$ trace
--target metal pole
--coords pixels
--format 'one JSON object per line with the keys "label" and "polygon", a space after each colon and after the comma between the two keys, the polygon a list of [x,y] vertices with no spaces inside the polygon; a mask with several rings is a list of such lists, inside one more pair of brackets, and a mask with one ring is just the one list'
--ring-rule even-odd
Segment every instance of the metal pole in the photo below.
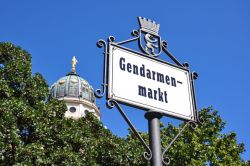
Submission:
{"label": "metal pole", "polygon": [[162,154],[161,147],[160,130],[160,119],[162,116],[162,114],[158,112],[150,111],[149,111],[145,114],[145,118],[148,120],[149,134],[150,146],[152,153],[152,157],[150,162],[151,166],[162,166]]}

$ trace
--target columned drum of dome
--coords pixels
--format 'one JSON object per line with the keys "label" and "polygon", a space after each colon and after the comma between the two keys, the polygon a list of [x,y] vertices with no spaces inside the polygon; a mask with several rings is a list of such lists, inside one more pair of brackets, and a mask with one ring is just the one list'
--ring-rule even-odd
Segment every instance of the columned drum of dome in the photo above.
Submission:
{"label": "columned drum of dome", "polygon": [[65,117],[77,119],[86,115],[86,111],[87,112],[93,113],[100,121],[100,112],[98,108],[95,103],[94,89],[93,88],[89,83],[77,74],[75,69],[76,65],[78,62],[74,56],[72,59],[72,67],[71,72],[54,83],[51,87],[50,93],[50,97],[55,98],[59,100],[64,100],[66,104],[68,109],[69,110],[65,112]]}

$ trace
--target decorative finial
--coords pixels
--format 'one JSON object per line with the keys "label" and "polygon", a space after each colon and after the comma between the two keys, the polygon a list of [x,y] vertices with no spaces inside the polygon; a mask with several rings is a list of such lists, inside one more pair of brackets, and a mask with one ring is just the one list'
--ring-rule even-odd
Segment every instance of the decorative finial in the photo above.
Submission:
{"label": "decorative finial", "polygon": [[76,65],[78,62],[76,58],[74,57],[76,56],[73,56],[72,61],[72,66],[71,71],[72,73],[76,73]]}

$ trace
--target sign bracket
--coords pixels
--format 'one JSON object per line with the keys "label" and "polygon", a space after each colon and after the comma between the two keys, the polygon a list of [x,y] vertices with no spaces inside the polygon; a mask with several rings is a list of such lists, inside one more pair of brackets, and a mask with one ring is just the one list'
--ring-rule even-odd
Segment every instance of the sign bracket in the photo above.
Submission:
{"label": "sign bracket", "polygon": [[125,113],[121,107],[118,102],[112,99],[109,99],[106,104],[107,104],[108,108],[112,109],[115,105],[116,107],[129,126],[139,140],[142,144],[146,150],[147,151],[143,153],[143,155],[146,160],[150,160],[152,158],[152,154],[151,150],[144,140],[138,132],[137,130],[129,119],[127,115]]}
{"label": "sign bracket", "polygon": [[170,158],[168,156],[164,157],[167,152],[171,146],[177,139],[182,133],[187,126],[189,126],[193,129],[195,130],[197,127],[197,123],[196,123],[192,121],[189,121],[185,123],[185,124],[175,137],[174,137],[163,151],[162,154],[162,161],[165,165],[169,165],[170,163]]}
{"label": "sign bracket", "polygon": [[101,89],[97,89],[94,93],[97,98],[101,98],[105,95],[108,83],[107,82],[107,65],[108,51],[107,44],[104,40],[100,39],[96,44],[98,48],[100,48],[104,47],[104,53],[103,51],[104,57],[104,63],[103,68],[104,72],[103,77],[103,83],[101,84],[102,88]]}

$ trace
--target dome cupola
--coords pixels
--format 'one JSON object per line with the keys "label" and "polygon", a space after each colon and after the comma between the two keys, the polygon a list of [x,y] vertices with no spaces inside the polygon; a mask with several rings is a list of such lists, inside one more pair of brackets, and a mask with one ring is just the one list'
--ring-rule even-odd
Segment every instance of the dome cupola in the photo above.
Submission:
{"label": "dome cupola", "polygon": [[65,76],[61,78],[56,82],[52,85],[50,93],[52,98],[63,98],[67,97],[83,99],[88,101],[92,103],[95,103],[95,100],[94,91],[91,85],[89,85],[89,83],[78,75],[76,74],[70,73]]}
{"label": "dome cupola", "polygon": [[76,65],[78,62],[74,56],[72,59],[72,65],[71,72],[65,76],[61,78],[52,85],[50,91],[50,97],[65,101],[68,108],[68,110],[65,114],[66,117],[78,118],[84,116],[88,112],[93,112],[95,116],[99,119],[100,119],[100,112],[98,108],[96,107],[95,102],[94,90],[90,84],[76,73]]}

